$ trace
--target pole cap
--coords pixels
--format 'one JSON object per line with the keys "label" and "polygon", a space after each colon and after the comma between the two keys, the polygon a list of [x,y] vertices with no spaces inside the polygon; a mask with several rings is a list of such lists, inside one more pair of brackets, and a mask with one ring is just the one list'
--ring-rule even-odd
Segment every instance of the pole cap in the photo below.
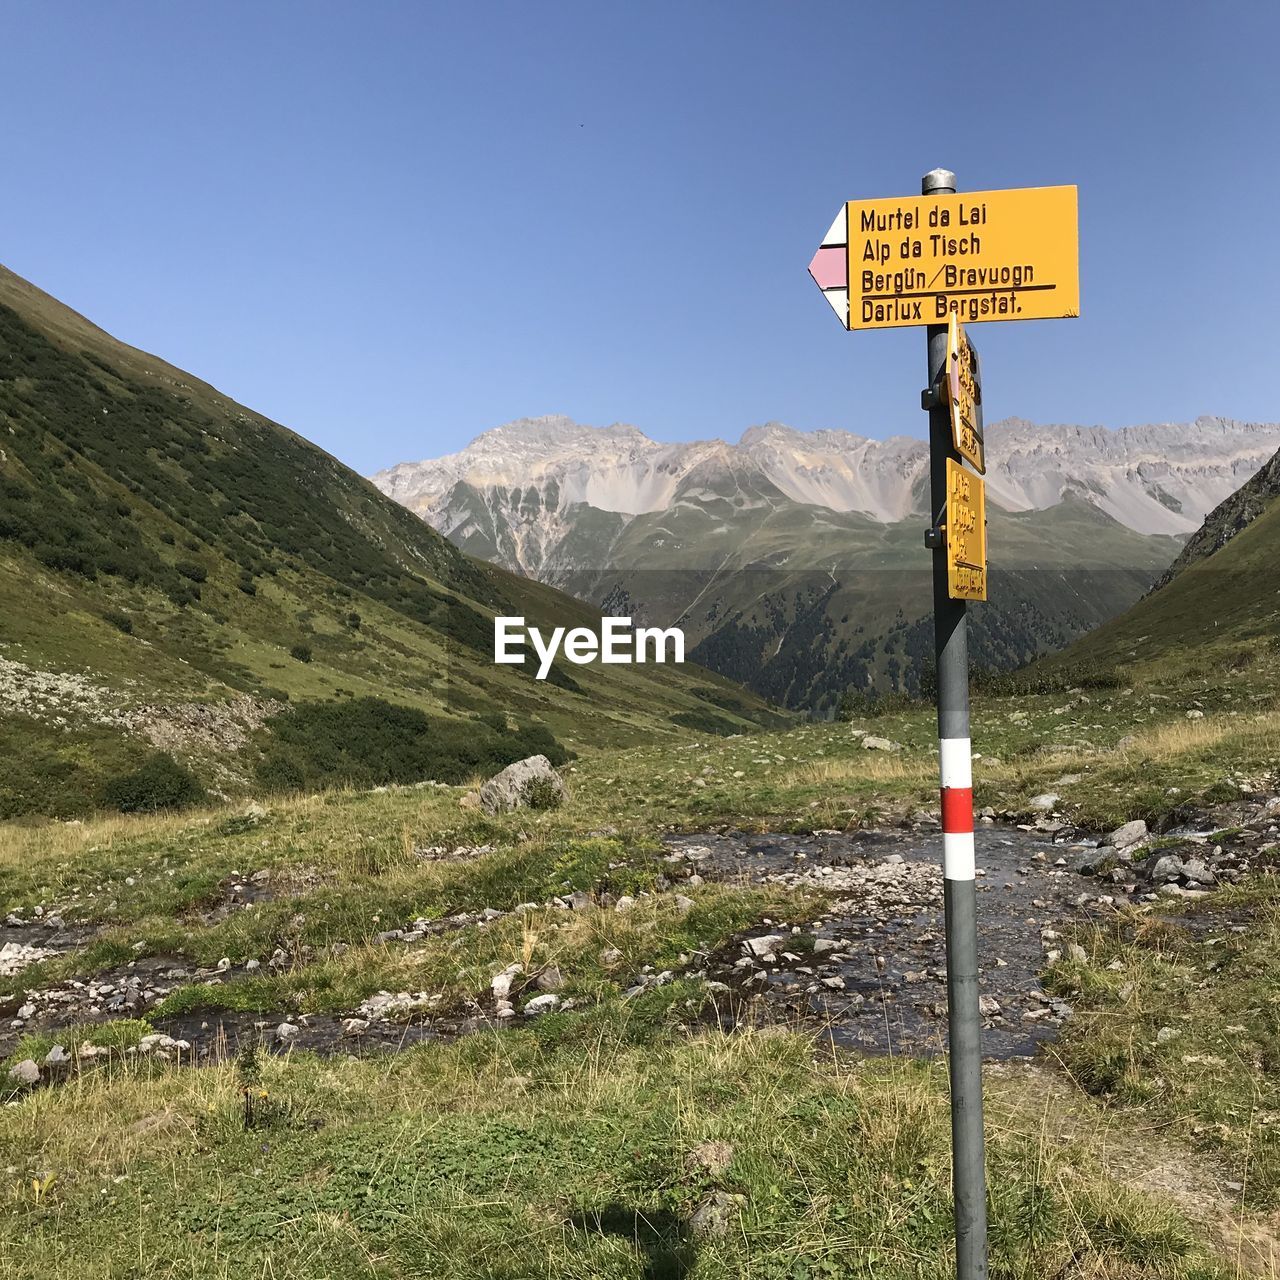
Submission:
{"label": "pole cap", "polygon": [[924,175],[921,184],[922,195],[939,194],[954,194],[957,189],[955,172],[941,168],[935,168]]}

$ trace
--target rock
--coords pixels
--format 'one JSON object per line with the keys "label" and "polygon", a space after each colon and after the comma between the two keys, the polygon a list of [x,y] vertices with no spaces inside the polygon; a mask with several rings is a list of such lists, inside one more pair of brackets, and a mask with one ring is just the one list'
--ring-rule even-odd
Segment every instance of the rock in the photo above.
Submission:
{"label": "rock", "polygon": [[8,1069],[7,1077],[10,1083],[21,1086],[29,1086],[38,1083],[40,1079],[40,1071],[33,1059],[24,1059]]}
{"label": "rock", "polygon": [[564,977],[556,965],[550,965],[539,973],[535,984],[541,992],[556,993],[564,987]]}
{"label": "rock", "polygon": [[343,1034],[347,1036],[357,1036],[364,1032],[369,1025],[369,1020],[364,1018],[356,1017],[349,1017],[342,1020],[341,1026]]}
{"label": "rock", "polygon": [[730,1143],[717,1140],[709,1140],[695,1145],[685,1158],[685,1167],[690,1173],[702,1172],[717,1176],[729,1167],[734,1155],[734,1148]]}
{"label": "rock", "polygon": [[1047,812],[1053,810],[1062,799],[1057,793],[1044,793],[1033,797],[1028,802],[1028,806],[1031,810]]}
{"label": "rock", "polygon": [[1159,1029],[1156,1036],[1156,1042],[1159,1046],[1165,1044],[1179,1037],[1181,1033],[1176,1029],[1168,1026],[1164,1026]]}
{"label": "rock", "polygon": [[694,900],[683,894],[675,894],[674,903],[676,909],[679,914],[684,915],[693,909],[695,905]]}
{"label": "rock", "polygon": [[695,1236],[702,1238],[720,1237],[726,1235],[730,1230],[737,1206],[737,1201],[733,1195],[723,1191],[715,1191],[696,1207],[690,1218],[690,1225]]}
{"label": "rock", "polygon": [[523,972],[523,967],[518,962],[509,966],[491,979],[491,990],[495,1000],[501,1002],[508,1000],[514,979]]}
{"label": "rock", "polygon": [[534,1017],[547,1012],[551,1012],[558,1008],[561,1002],[560,997],[553,993],[547,993],[534,997],[525,1004],[523,1012],[526,1017]]}
{"label": "rock", "polygon": [[1147,838],[1149,832],[1145,820],[1138,819],[1126,823],[1111,833],[1106,842],[1119,850],[1135,845]]}
{"label": "rock", "polygon": [[600,960],[603,965],[610,966],[616,964],[623,958],[623,954],[621,950],[615,947],[611,947],[603,950],[600,954]]}
{"label": "rock", "polygon": [[480,793],[475,791],[469,791],[461,796],[458,803],[460,809],[476,809],[481,806]]}
{"label": "rock", "polygon": [[628,895],[623,895],[618,900],[615,906],[615,911],[620,914],[625,914],[633,910],[636,905],[636,899]]}
{"label": "rock", "polygon": [[544,809],[560,807],[568,796],[563,781],[544,755],[535,755],[509,765],[482,786],[479,795],[479,806],[490,816],[525,808]]}
{"label": "rock", "polygon": [[868,735],[862,738],[862,747],[869,750],[894,751],[902,750],[901,745],[885,738],[872,735]]}
{"label": "rock", "polygon": [[1082,945],[1073,942],[1067,944],[1066,950],[1068,958],[1079,963],[1086,963],[1088,960],[1088,954],[1086,950]]}
{"label": "rock", "polygon": [[583,891],[579,890],[572,893],[569,898],[569,903],[572,909],[577,910],[584,910],[589,908],[593,905],[591,895]]}
{"label": "rock", "polygon": [[744,940],[741,947],[752,957],[759,958],[772,953],[786,941],[785,935],[770,934]]}
{"label": "rock", "polygon": [[275,1028],[274,1037],[277,1043],[287,1043],[293,1040],[300,1031],[299,1025],[286,1021],[281,1023]]}
{"label": "rock", "polygon": [[70,1064],[71,1059],[64,1046],[60,1044],[54,1044],[44,1058],[44,1066],[55,1068],[62,1067]]}
{"label": "rock", "polygon": [[1155,860],[1154,864],[1149,868],[1148,877],[1154,884],[1164,884],[1177,881],[1185,872],[1185,867],[1181,859],[1175,855],[1163,855]]}
{"label": "rock", "polygon": [[1186,719],[1191,720],[1199,720],[1204,718],[1204,711],[1197,709],[1193,709],[1186,712]]}
{"label": "rock", "polygon": [[1215,884],[1217,879],[1215,872],[1209,868],[1202,858],[1192,858],[1183,862],[1183,875],[1188,883],[1201,884]]}
{"label": "rock", "polygon": [[33,1018],[36,1012],[36,1008],[34,1004],[28,1003],[23,1005],[17,1010],[16,1017],[24,1021]]}
{"label": "rock", "polygon": [[1001,1006],[994,996],[986,995],[979,996],[979,1011],[982,1017],[994,1017],[1000,1015],[1001,1011]]}

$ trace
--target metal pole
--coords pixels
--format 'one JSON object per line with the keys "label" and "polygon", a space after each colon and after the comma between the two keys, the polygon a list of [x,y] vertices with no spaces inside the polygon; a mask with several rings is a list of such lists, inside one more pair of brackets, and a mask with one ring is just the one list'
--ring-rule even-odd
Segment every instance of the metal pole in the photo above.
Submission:
{"label": "metal pole", "polygon": [[[966,602],[949,598],[945,540],[933,536],[933,588],[944,865],[944,894],[948,995],[953,1174],[957,1280],[986,1280],[988,1269],[976,905],[966,619]],[[926,392],[929,413],[931,513],[935,532],[946,519],[947,499],[946,461],[960,458],[953,448],[948,406]],[[944,370],[947,348],[946,325],[927,327],[928,389],[937,389]],[[922,178],[923,195],[953,194],[957,190],[954,173],[936,168]]]}

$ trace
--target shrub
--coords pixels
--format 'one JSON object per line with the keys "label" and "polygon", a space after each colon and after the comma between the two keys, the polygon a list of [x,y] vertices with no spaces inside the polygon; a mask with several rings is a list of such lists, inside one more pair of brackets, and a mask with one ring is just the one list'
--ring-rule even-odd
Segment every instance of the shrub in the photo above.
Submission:
{"label": "shrub", "polygon": [[193,774],[166,752],[159,751],[152,754],[138,769],[106,781],[102,793],[103,805],[124,812],[146,812],[178,808],[197,803],[205,798],[204,789]]}
{"label": "shrub", "polygon": [[207,578],[207,568],[198,562],[182,560],[175,563],[175,568],[179,574],[196,583],[203,583]]}
{"label": "shrub", "polygon": [[102,616],[103,620],[123,633],[127,635],[133,634],[133,621],[127,614],[117,611],[107,611]]}
{"label": "shrub", "polygon": [[498,728],[499,717],[462,721],[429,715],[417,709],[369,697],[298,703],[295,711],[272,718],[257,775],[262,785],[278,789],[322,788],[347,784],[365,786],[433,780],[456,785],[478,772],[495,773],[515,760],[543,753],[555,765],[565,764],[571,755],[544,725],[530,724],[507,730],[504,715]]}
{"label": "shrub", "polygon": [[312,662],[312,651],[309,645],[303,643],[299,643],[292,646],[290,650],[291,656],[299,662],[308,663]]}

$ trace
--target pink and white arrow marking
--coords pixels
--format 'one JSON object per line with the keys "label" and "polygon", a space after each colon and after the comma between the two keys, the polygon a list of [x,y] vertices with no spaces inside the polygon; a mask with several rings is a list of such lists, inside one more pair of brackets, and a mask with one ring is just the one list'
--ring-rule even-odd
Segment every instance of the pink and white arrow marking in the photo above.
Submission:
{"label": "pink and white arrow marking", "polygon": [[816,283],[844,326],[848,327],[849,302],[848,293],[848,248],[847,205],[842,205],[840,211],[809,265],[809,273]]}

